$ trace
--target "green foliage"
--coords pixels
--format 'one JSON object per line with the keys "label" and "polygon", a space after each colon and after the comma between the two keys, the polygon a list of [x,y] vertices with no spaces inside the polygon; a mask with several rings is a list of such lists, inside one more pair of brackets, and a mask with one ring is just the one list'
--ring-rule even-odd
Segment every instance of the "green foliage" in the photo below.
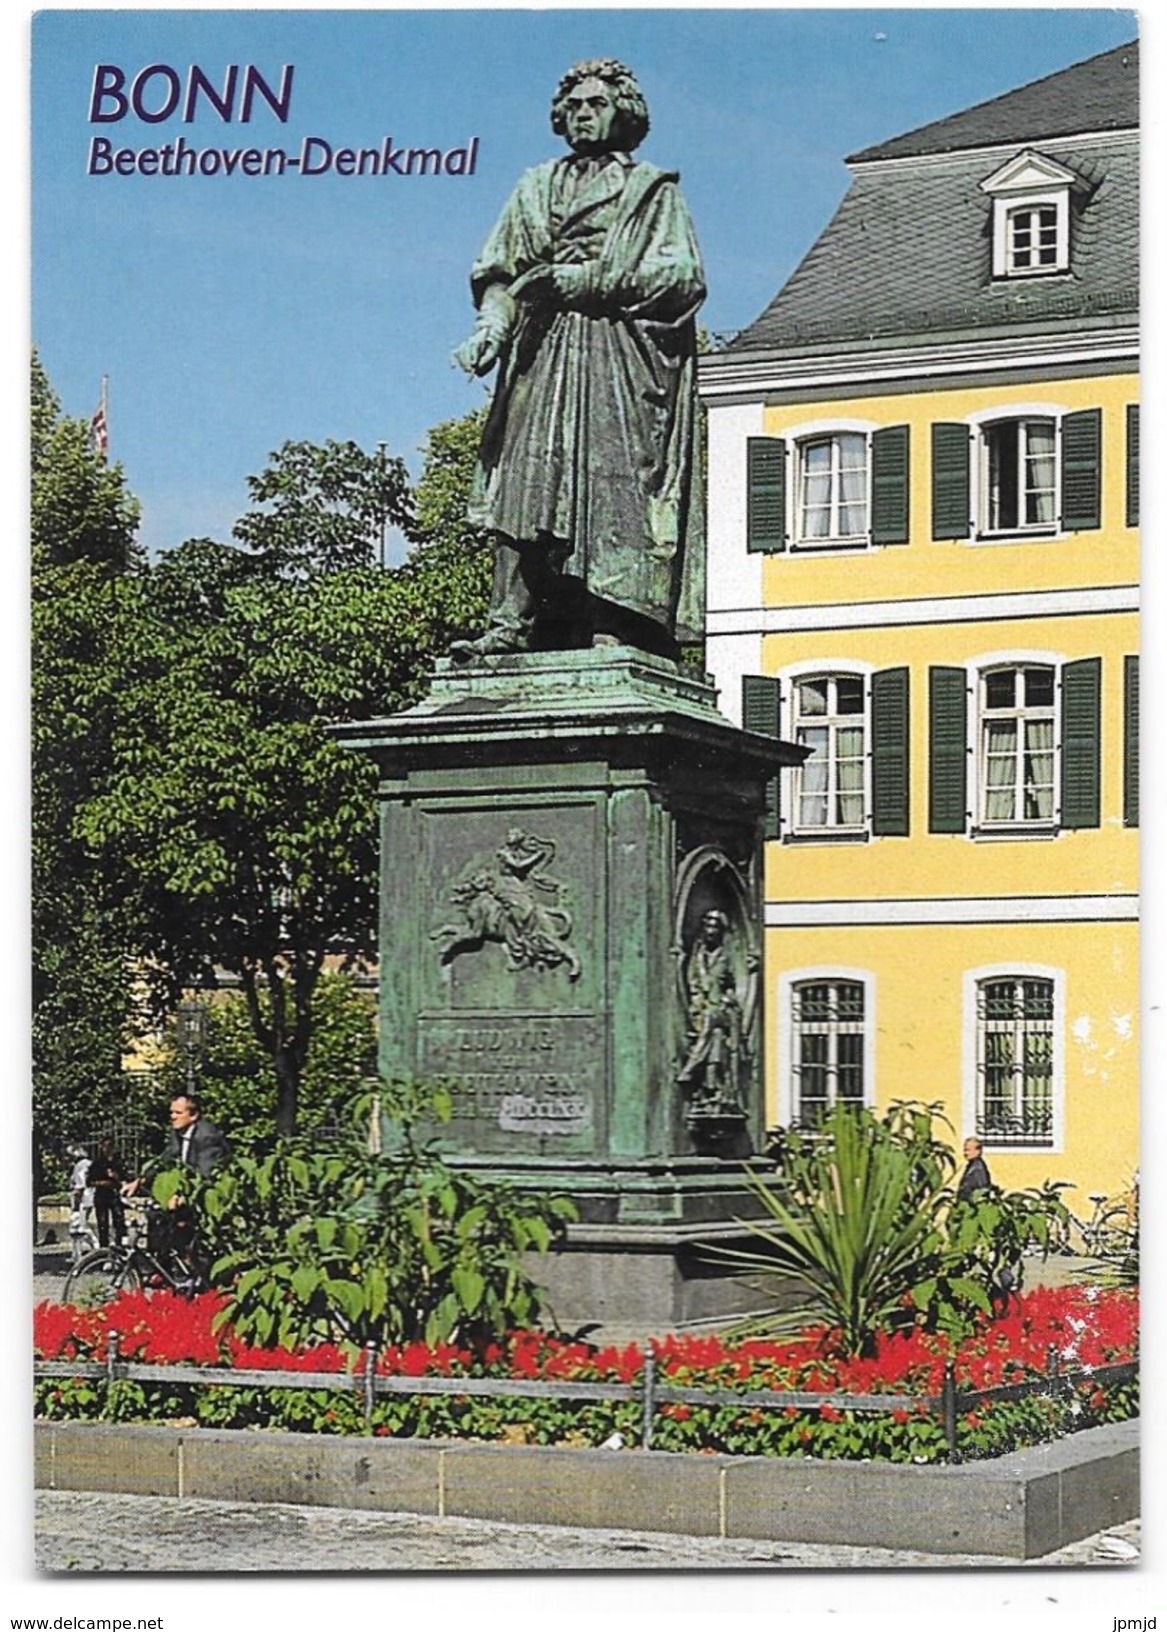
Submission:
{"label": "green foliage", "polygon": [[[58,1379],[36,1384],[36,1416],[43,1420],[166,1421],[217,1427],[406,1438],[439,1438],[547,1445],[598,1446],[615,1432],[635,1446],[641,1434],[641,1404],[459,1396],[392,1395],[379,1397],[366,1424],[360,1390],[138,1383]],[[906,1408],[894,1415],[812,1410],[760,1411],[727,1401],[697,1406],[662,1405],[656,1412],[652,1446],[657,1451],[906,1463],[944,1463],[950,1452],[938,1418]],[[1111,1384],[1104,1389],[1087,1382],[1067,1394],[1037,1392],[1017,1401],[997,1401],[963,1412],[957,1422],[957,1449],[963,1461],[982,1460],[1052,1441],[1081,1430],[1138,1416],[1138,1384]]]}
{"label": "green foliage", "polygon": [[255,506],[234,527],[234,536],[261,559],[265,569],[281,576],[304,577],[373,565],[383,530],[390,526],[408,527],[412,517],[407,471],[399,458],[366,453],[351,441],[341,443],[330,439],[322,445],[290,440],[270,456],[270,463],[261,474],[247,478],[248,489]]}
{"label": "green foliage", "polygon": [[111,465],[93,449],[85,420],[65,418],[35,350],[31,367],[31,487],[30,528],[35,594],[37,576],[47,569],[82,562],[119,575],[142,563],[143,557],[135,538],[140,508],[126,489],[121,465]]}
{"label": "green foliage", "polygon": [[121,1056],[127,1037],[130,986],[127,959],[134,933],[132,888],[97,869],[78,820],[85,803],[109,783],[111,734],[119,703],[117,652],[124,635],[126,602],[142,560],[134,538],[138,507],[126,489],[120,467],[109,465],[91,449],[86,422],[64,418],[42,367],[33,354],[31,405],[31,693],[34,1152],[38,1190],[50,1175],[61,1146],[114,1108],[122,1092]]}
{"label": "green foliage", "polygon": [[864,1107],[838,1105],[816,1129],[786,1134],[775,1178],[749,1177],[766,1221],[748,1224],[764,1249],[731,1254],[747,1272],[767,1274],[778,1271],[797,1278],[794,1305],[755,1324],[768,1333],[795,1329],[809,1318],[826,1324],[844,1354],[872,1355],[879,1333],[893,1333],[918,1323],[958,1338],[991,1311],[994,1297],[1018,1284],[1021,1257],[1034,1247],[1047,1251],[1061,1204],[1058,1184],[1010,1195],[994,1189],[966,1203],[954,1203],[950,1182],[956,1163],[952,1150],[932,1133],[939,1107],[897,1102],[881,1117]]}
{"label": "green foliage", "polygon": [[[1010,1290],[1020,1286],[1024,1257],[1038,1250],[1044,1257],[1051,1250],[1068,1214],[1060,1195],[1068,1186],[1062,1182],[1046,1181],[1039,1187],[1007,1193],[996,1187],[974,1192],[970,1199],[954,1201],[946,1220],[947,1247],[965,1274],[979,1279],[986,1288]],[[923,1286],[913,1291],[919,1307],[928,1308],[929,1287]]]}
{"label": "green foliage", "polygon": [[482,408],[431,429],[423,451],[424,464],[415,492],[415,518],[411,533],[415,545],[402,571],[443,609],[450,624],[469,634],[485,625],[494,557],[489,534],[469,524],[467,512],[487,409]]}
{"label": "green foliage", "polygon": [[[416,1090],[387,1088],[383,1102],[402,1127],[401,1147],[391,1155],[372,1155],[366,1145],[374,1101],[366,1095],[354,1109],[354,1137],[340,1148],[314,1149],[308,1141],[283,1141],[267,1155],[240,1155],[197,1195],[208,1250],[216,1256],[212,1277],[229,1295],[224,1317],[242,1338],[263,1345],[297,1346],[319,1338],[357,1343],[454,1342],[479,1347],[511,1329],[534,1324],[539,1313],[539,1291],[523,1263],[524,1254],[544,1252],[560,1239],[574,1210],[567,1201],[520,1192],[455,1171],[413,1137]],[[437,1092],[426,1097],[429,1117],[449,1118],[449,1098]]]}
{"label": "green foliage", "polygon": [[[310,1036],[301,1080],[298,1129],[306,1138],[339,1125],[354,1097],[377,1078],[376,1010],[374,993],[360,987],[355,976],[324,970],[312,995]],[[197,1089],[208,1116],[227,1132],[234,1145],[244,1148],[271,1144],[276,1136],[277,1083],[273,1061],[255,1034],[243,993],[224,990],[206,1005],[206,1041],[195,1061]],[[157,1075],[160,1100],[184,1091],[187,1084],[187,1057],[171,1030],[164,1045]],[[267,1018],[268,1002],[261,994],[261,1010]]]}
{"label": "green foliage", "polygon": [[[373,764],[332,740],[329,724],[389,712],[418,698],[432,657],[481,624],[489,575],[489,547],[464,524],[480,415],[434,429],[415,511],[402,461],[343,442],[287,442],[248,484],[253,505],[234,528],[242,549],[198,537],[147,565],[134,539],[138,511],[119,470],[92,452],[85,421],[66,421],[35,356],[32,383],[34,894],[37,1126],[50,1146],[77,1130],[68,1107],[83,1092],[87,1115],[116,1094],[131,1005],[128,972],[134,962],[148,977],[150,1017],[160,1020],[185,988],[214,986],[219,968],[238,976],[260,1059],[249,1073],[272,1097],[265,1113],[235,1073],[222,1095],[249,1123],[268,1115],[285,1137],[299,1124],[302,1093],[314,1096],[304,1125],[310,1127],[353,1082],[333,1056],[323,1097],[308,1077],[318,986],[327,956],[350,968],[376,955],[376,833]],[[399,527],[420,542],[407,567],[381,572],[371,565],[386,527]]]}
{"label": "green foliage", "polygon": [[[348,968],[377,954],[375,766],[335,741],[327,728],[336,721],[380,715],[417,699],[433,656],[472,624],[481,599],[471,558],[441,552],[409,567],[383,571],[367,566],[373,521],[410,522],[401,463],[364,454],[352,444],[286,444],[250,486],[258,505],[235,529],[251,553],[197,538],[170,552],[140,578],[119,656],[118,709],[110,731],[111,775],[76,818],[106,877],[134,881],[142,949],[150,961],[156,1011],[163,1013],[186,987],[215,985],[217,967],[239,976],[253,1034],[272,1066],[276,1130],[286,1138],[297,1129],[314,1022],[313,1002],[326,955]],[[425,510],[435,526],[443,504],[430,493]]]}

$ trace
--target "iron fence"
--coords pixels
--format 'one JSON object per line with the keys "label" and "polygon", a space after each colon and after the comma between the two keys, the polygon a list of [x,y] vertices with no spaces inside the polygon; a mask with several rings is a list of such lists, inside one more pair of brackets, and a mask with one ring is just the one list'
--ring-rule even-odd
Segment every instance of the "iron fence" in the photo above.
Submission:
{"label": "iron fence", "polygon": [[286,1371],[127,1362],[121,1358],[118,1333],[109,1332],[106,1361],[35,1361],[34,1380],[73,1379],[238,1387],[349,1390],[361,1393],[366,1424],[371,1421],[378,1396],[553,1399],[563,1402],[641,1403],[641,1449],[652,1449],[655,1415],[662,1406],[675,1405],[769,1411],[821,1411],[825,1408],[869,1414],[921,1411],[941,1421],[951,1461],[960,1461],[957,1427],[961,1414],[995,1402],[1016,1401],[1039,1395],[1064,1397],[1083,1384],[1101,1386],[1132,1381],[1138,1376],[1137,1360],[1087,1370],[1061,1371],[1056,1350],[1048,1351],[1046,1374],[1017,1383],[978,1389],[958,1389],[953,1362],[947,1362],[939,1394],[819,1392],[762,1390],[720,1391],[660,1383],[657,1358],[650,1345],[638,1383],[459,1377],[377,1376],[377,1345],[365,1345],[362,1367],[350,1373]]}

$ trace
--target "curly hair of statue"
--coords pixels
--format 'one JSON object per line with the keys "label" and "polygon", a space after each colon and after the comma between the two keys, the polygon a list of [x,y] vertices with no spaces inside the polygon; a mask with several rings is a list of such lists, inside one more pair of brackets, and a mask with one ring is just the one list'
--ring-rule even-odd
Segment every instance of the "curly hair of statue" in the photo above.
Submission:
{"label": "curly hair of statue", "polygon": [[605,58],[584,60],[574,65],[561,79],[553,100],[551,114],[551,126],[556,135],[563,136],[566,132],[566,100],[571,91],[586,78],[598,78],[616,92],[616,106],[620,119],[621,145],[630,152],[643,141],[651,126],[646,102],[633,72],[618,60]]}

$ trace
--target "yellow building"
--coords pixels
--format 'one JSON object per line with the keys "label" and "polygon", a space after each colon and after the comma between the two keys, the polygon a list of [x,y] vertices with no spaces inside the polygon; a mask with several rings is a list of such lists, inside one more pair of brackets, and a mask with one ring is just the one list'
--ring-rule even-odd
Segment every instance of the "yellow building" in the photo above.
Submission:
{"label": "yellow building", "polygon": [[851,157],[851,184],[833,219],[766,311],[726,349],[702,361],[710,460],[708,660],[726,713],[812,750],[773,790],[765,877],[768,1107],[773,1124],[807,1124],[836,1101],[942,1100],[955,1137],[979,1134],[995,1181],[1011,1187],[1069,1179],[1071,1206],[1088,1214],[1090,1193],[1125,1190],[1137,1166],[1137,509],[1137,49],[1132,44]]}

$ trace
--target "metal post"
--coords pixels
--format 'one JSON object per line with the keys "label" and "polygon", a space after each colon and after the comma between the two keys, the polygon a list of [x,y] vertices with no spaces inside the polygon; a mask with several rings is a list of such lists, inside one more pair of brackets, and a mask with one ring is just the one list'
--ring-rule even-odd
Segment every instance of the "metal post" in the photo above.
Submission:
{"label": "metal post", "polygon": [[1055,1345],[1049,1345],[1047,1349],[1046,1362],[1047,1377],[1056,1378],[1059,1370],[1058,1361],[1058,1353]]}
{"label": "metal post", "polygon": [[651,1449],[653,1422],[655,1406],[656,1370],[655,1353],[652,1340],[648,1339],[645,1346],[642,1417],[642,1448],[646,1450]]}
{"label": "metal post", "polygon": [[378,443],[379,471],[381,490],[378,495],[379,529],[379,565],[382,571],[385,567],[386,525],[386,515],[383,492],[386,463],[386,444],[383,440]]}
{"label": "metal post", "polygon": [[111,1407],[113,1396],[113,1386],[116,1380],[119,1357],[119,1334],[112,1329],[108,1334],[106,1364],[106,1372],[107,1392],[102,1414],[107,1414]]}
{"label": "metal post", "polygon": [[371,1424],[375,1400],[375,1369],[377,1346],[375,1342],[370,1341],[365,1344],[365,1362],[363,1376],[364,1414],[366,1425]]}
{"label": "metal post", "polygon": [[951,1462],[959,1462],[959,1454],[957,1446],[957,1400],[954,1361],[950,1359],[945,1363],[942,1388],[942,1407],[943,1429],[948,1446]]}

